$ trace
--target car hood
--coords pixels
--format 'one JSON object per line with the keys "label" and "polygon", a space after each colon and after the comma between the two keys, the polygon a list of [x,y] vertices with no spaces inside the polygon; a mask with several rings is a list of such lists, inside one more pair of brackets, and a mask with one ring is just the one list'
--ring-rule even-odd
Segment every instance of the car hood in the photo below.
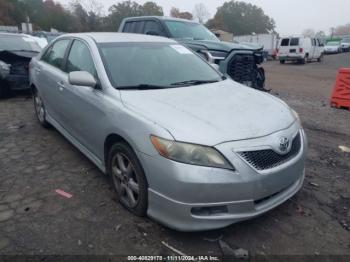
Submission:
{"label": "car hood", "polygon": [[26,61],[30,61],[32,57],[34,57],[38,55],[39,54],[38,52],[24,51],[12,51],[2,50],[4,51],[0,51],[0,60],[2,60],[8,62],[16,60]]}
{"label": "car hood", "polygon": [[219,51],[230,52],[233,50],[250,50],[257,51],[261,49],[261,46],[256,45],[252,44],[247,44],[230,42],[218,41],[202,40],[182,39],[175,39],[178,41],[183,44],[187,45],[193,49],[203,49],[214,50]]}
{"label": "car hood", "polygon": [[158,90],[126,90],[120,91],[122,100],[125,106],[161,126],[169,131],[175,140],[211,146],[225,142],[252,138],[264,136],[289,127],[295,120],[291,111],[285,103],[278,99],[268,94],[246,87],[231,80],[226,80],[217,83],[186,87]]}

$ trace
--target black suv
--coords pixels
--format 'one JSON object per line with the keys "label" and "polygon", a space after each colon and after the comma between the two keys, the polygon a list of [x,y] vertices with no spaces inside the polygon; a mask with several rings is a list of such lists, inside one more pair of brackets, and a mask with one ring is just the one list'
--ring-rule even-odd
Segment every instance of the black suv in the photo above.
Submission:
{"label": "black suv", "polygon": [[263,68],[259,66],[263,61],[262,48],[252,45],[227,42],[222,42],[209,30],[204,26],[196,22],[182,19],[152,16],[145,16],[141,17],[135,17],[125,18],[122,22],[119,28],[119,32],[144,34],[161,36],[174,39],[190,48],[200,55],[210,63],[214,63],[218,64],[221,72],[234,80],[243,84],[260,90],[264,90],[265,76]]}

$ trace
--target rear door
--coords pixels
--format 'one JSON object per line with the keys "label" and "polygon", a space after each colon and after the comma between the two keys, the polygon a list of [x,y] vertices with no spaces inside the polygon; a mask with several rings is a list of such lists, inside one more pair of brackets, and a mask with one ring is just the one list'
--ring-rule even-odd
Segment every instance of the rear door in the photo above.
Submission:
{"label": "rear door", "polygon": [[314,59],[318,57],[317,42],[315,38],[311,38],[311,45],[310,54],[310,58]]}
{"label": "rear door", "polygon": [[289,50],[290,38],[282,38],[280,42],[279,49],[279,56],[287,56],[289,54]]}
{"label": "rear door", "polygon": [[300,45],[301,47],[302,43],[301,39],[297,37],[292,37],[294,38],[290,38],[289,53],[290,56],[293,56],[299,53],[300,53],[301,49],[300,51]]}
{"label": "rear door", "polygon": [[62,103],[60,93],[61,88],[62,90],[62,82],[67,78],[67,74],[62,70],[63,64],[65,57],[70,41],[69,39],[61,39],[56,41],[52,46],[48,48],[46,52],[38,63],[37,68],[35,68],[35,73],[37,74],[37,78],[38,90],[44,101],[45,106],[48,113],[55,121],[61,124],[62,122]]}
{"label": "rear door", "polygon": [[323,47],[320,40],[319,39],[315,39],[316,41],[315,53],[316,57],[314,58],[318,58],[322,56],[321,55],[323,54]]}

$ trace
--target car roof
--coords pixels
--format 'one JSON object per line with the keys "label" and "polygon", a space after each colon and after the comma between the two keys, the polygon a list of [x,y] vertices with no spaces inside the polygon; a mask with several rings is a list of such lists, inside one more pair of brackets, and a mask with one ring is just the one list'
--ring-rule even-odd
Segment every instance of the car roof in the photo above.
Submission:
{"label": "car roof", "polygon": [[177,18],[165,16],[141,16],[137,17],[129,17],[124,19],[125,22],[129,21],[138,20],[156,19],[160,20],[169,21],[175,21],[191,23],[199,24],[198,22],[186,19]]}
{"label": "car roof", "polygon": [[13,36],[24,37],[22,36],[26,37],[27,35],[22,34],[18,33],[14,33],[0,32],[0,35]]}
{"label": "car roof", "polygon": [[156,36],[146,35],[142,34],[120,33],[116,33],[110,32],[112,33],[98,32],[94,32],[90,33],[86,33],[68,34],[62,35],[56,39],[61,38],[66,36],[82,38],[88,37],[92,38],[95,42],[100,43],[124,42],[148,42],[177,43],[177,42],[168,38]]}

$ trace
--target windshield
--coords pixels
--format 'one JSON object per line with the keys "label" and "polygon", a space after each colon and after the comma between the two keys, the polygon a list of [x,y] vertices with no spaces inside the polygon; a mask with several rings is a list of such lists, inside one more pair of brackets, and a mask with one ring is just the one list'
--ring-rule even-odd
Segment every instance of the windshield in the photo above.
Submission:
{"label": "windshield", "polygon": [[165,21],[166,25],[172,36],[172,38],[177,38],[181,39],[188,38],[194,40],[203,40],[220,41],[213,33],[204,26],[203,25],[191,22],[173,21]]}
{"label": "windshield", "polygon": [[343,38],[342,43],[350,43],[350,38],[346,39],[344,39]]}
{"label": "windshield", "polygon": [[0,35],[0,51],[24,51],[22,50],[29,51],[34,51],[39,52],[42,50],[41,49],[35,41],[35,40],[28,37],[22,36],[4,35]]}
{"label": "windshield", "polygon": [[133,87],[141,85],[152,85],[159,86],[164,88],[178,86],[182,85],[178,83],[195,80],[198,81],[221,81],[221,76],[213,68],[199,57],[183,46],[176,43],[172,44],[166,43],[104,43],[98,45],[107,73],[112,84],[116,88],[122,88]]}
{"label": "windshield", "polygon": [[328,41],[327,46],[335,46],[339,45],[339,42],[329,42]]}

